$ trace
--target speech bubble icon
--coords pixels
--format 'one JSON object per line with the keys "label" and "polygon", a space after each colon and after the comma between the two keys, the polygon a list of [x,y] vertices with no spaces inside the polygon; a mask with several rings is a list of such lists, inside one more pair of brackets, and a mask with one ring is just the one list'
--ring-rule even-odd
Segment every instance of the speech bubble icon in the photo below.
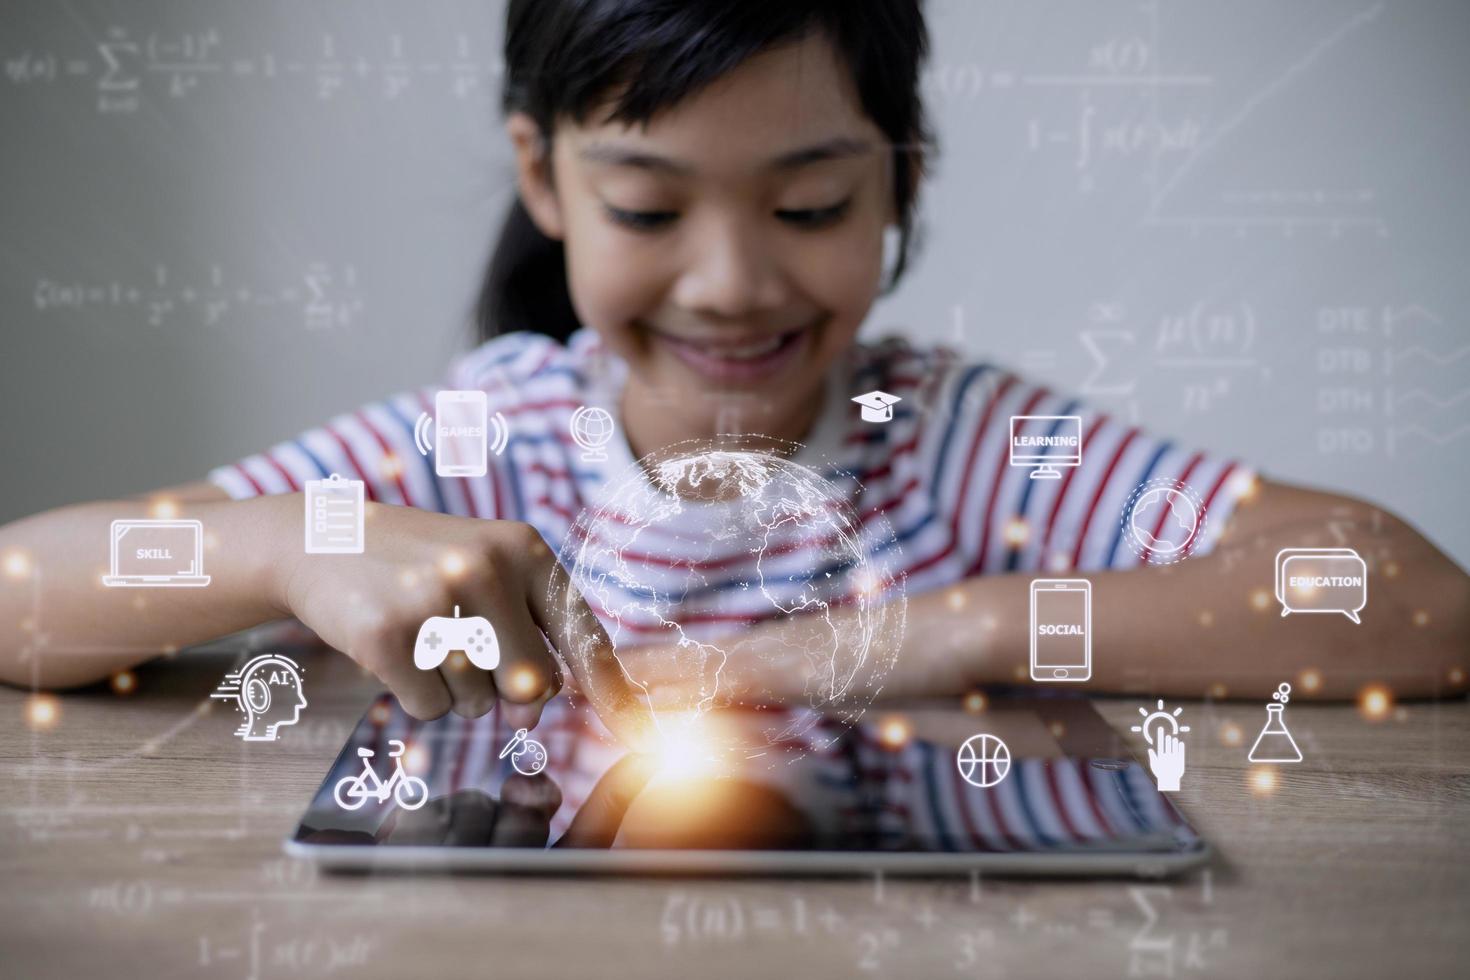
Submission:
{"label": "speech bubble icon", "polygon": [[1365,561],[1352,549],[1342,548],[1300,549],[1281,550],[1276,557],[1275,594],[1282,607],[1282,617],[1295,613],[1341,613],[1355,623],[1360,623],[1359,612],[1365,607],[1367,599],[1367,573]]}

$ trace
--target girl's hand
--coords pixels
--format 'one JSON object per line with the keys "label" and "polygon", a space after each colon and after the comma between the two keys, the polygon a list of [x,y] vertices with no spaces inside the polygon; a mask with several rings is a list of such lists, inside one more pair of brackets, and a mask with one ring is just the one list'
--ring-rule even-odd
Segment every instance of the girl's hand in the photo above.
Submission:
{"label": "girl's hand", "polygon": [[[598,652],[586,665],[568,664],[575,676],[614,696],[600,699],[601,719],[616,733],[629,740],[645,715],[612,654],[612,644],[537,531],[528,524],[448,516],[398,506],[370,505],[366,517],[370,527],[368,548],[360,555],[297,555],[277,568],[278,602],[331,646],[342,651],[383,681],[412,716],[430,720],[451,711],[466,717],[481,716],[502,700],[510,727],[535,727],[544,704],[561,689],[564,658],[555,657],[546,640],[568,650],[567,637],[591,635]],[[423,671],[414,665],[414,644],[421,625],[431,616],[449,617],[458,605],[462,617],[481,616],[490,621],[499,643],[500,661],[492,671],[478,669],[461,653],[453,653],[437,668]],[[547,602],[553,579],[570,594],[570,604]]]}

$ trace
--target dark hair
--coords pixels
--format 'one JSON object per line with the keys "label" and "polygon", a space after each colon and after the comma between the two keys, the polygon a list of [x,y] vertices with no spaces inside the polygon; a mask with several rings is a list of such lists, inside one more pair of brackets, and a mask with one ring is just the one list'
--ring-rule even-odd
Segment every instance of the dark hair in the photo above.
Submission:
{"label": "dark hair", "polygon": [[[906,267],[913,226],[914,205],[929,138],[919,91],[919,71],[929,45],[920,0],[509,0],[504,47],[505,79],[501,106],[506,113],[522,111],[534,119],[548,145],[557,119],[565,115],[579,123],[617,91],[608,119],[629,124],[642,123],[704,87],[763,50],[821,31],[853,72],[863,109],[886,135],[894,151],[894,191],[900,236],[890,289]],[[475,317],[482,340],[510,331],[532,330],[564,341],[579,325],[567,288],[564,246],[540,233],[517,196],[507,216],[481,288]]]}

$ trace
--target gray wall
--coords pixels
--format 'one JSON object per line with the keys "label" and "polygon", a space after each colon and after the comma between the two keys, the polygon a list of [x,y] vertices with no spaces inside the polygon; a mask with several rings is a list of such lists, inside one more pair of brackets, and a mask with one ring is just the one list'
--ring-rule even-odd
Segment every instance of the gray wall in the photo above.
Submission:
{"label": "gray wall", "polygon": [[[1470,429],[1470,208],[1464,182],[1470,171],[1470,4],[1458,2],[1107,0],[943,0],[929,5],[936,52],[927,90],[943,152],[926,196],[925,249],[905,286],[875,309],[868,330],[958,344],[1183,439],[1248,458],[1275,476],[1361,493],[1407,515],[1463,563],[1470,563],[1470,523],[1463,515]],[[129,493],[189,478],[357,403],[437,376],[468,336],[467,313],[489,244],[511,188],[508,154],[495,112],[502,5],[491,2],[4,2],[0,80],[0,373],[0,520],[76,499]]]}

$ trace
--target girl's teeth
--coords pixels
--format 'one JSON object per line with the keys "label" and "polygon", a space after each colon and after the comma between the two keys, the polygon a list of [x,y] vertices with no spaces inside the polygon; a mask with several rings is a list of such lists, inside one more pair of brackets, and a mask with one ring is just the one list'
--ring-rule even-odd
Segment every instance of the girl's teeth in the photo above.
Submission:
{"label": "girl's teeth", "polygon": [[785,337],[779,336],[768,341],[744,347],[727,349],[716,352],[716,356],[734,360],[746,360],[755,358],[772,352],[781,346]]}

